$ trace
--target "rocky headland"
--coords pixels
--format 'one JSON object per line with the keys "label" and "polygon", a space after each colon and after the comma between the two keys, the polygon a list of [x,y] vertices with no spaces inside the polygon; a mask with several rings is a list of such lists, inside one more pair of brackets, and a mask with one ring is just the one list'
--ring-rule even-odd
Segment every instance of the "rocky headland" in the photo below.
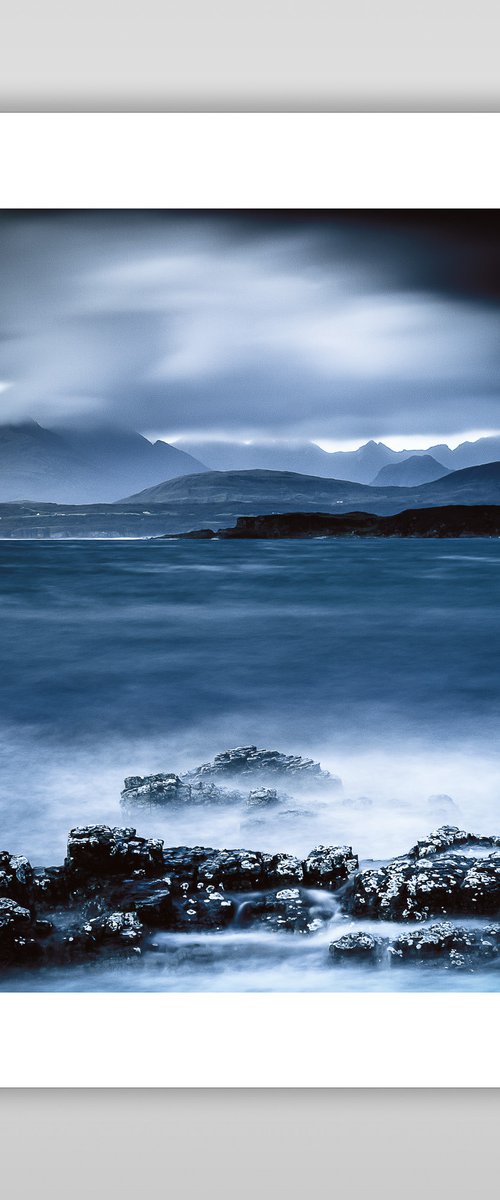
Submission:
{"label": "rocky headland", "polygon": [[204,528],[178,533],[177,537],[203,540],[222,539],[301,539],[320,537],[380,537],[403,538],[419,537],[426,538],[500,537],[500,505],[448,505],[440,507],[408,509],[391,516],[380,516],[364,511],[334,513],[298,511],[239,517],[234,526],[218,529]]}

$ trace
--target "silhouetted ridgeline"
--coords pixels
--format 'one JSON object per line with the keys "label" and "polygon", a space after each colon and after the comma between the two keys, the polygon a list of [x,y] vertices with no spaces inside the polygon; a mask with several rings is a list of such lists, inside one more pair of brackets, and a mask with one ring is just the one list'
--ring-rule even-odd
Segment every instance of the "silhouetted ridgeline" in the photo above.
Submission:
{"label": "silhouetted ridgeline", "polygon": [[452,506],[423,509],[406,510],[393,516],[381,517],[363,512],[355,512],[336,515],[325,513],[296,512],[239,518],[235,526],[218,530],[200,529],[177,535],[182,538],[207,539],[215,538],[228,539],[262,539],[303,538],[324,536],[395,537],[500,537],[500,506],[484,505],[480,506]]}

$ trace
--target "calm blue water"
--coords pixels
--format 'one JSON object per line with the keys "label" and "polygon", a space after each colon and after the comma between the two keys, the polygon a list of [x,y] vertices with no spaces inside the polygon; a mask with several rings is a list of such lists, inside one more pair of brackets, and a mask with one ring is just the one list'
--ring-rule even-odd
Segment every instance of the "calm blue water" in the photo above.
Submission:
{"label": "calm blue water", "polygon": [[343,797],[320,811],[315,797],[305,797],[302,818],[248,830],[238,813],[206,811],[179,816],[138,815],[138,830],[163,836],[168,843],[187,842],[306,852],[319,841],[350,841],[362,857],[383,857],[404,851],[417,838],[452,816],[429,797],[444,793],[452,798],[456,820],[486,833],[498,829],[500,684],[500,540],[354,540],[299,542],[0,542],[1,740],[1,844],[38,862],[61,862],[69,826],[95,820],[124,823],[118,798],[124,775],[186,769],[230,746],[253,743],[312,756],[343,777]]}

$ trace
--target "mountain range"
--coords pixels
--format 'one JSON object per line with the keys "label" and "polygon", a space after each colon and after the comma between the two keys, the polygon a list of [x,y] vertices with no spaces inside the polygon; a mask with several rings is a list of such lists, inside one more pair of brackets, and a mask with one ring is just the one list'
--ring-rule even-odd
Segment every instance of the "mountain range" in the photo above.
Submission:
{"label": "mountain range", "polygon": [[192,474],[206,469],[203,463],[187,453],[160,440],[153,443],[136,432],[105,427],[85,431],[71,428],[46,429],[33,420],[14,425],[0,425],[0,501],[31,500],[68,503],[113,502],[126,493],[187,473]]}
{"label": "mountain range", "polygon": [[172,479],[115,503],[77,505],[40,502],[0,503],[0,537],[58,538],[65,537],[146,537],[199,529],[228,527],[240,517],[302,512],[320,512],[338,515],[360,512],[388,516],[410,510],[453,505],[500,505],[500,461],[452,472],[432,482],[411,487],[372,487],[368,485],[277,471],[201,472]]}
{"label": "mountain range", "polygon": [[[452,450],[444,442],[426,448],[395,450],[380,441],[370,440],[354,450],[329,452],[310,441],[295,442],[275,441],[242,443],[227,441],[186,442],[178,441],[176,445],[189,450],[204,462],[210,470],[227,471],[263,469],[292,472],[367,484],[378,483],[378,473],[387,466],[395,466],[410,459],[426,458],[426,467],[422,468],[419,482],[431,481],[437,477],[436,471],[446,472],[500,460],[500,437],[493,436],[471,441],[465,441]],[[398,481],[404,486],[403,477]],[[429,457],[434,461],[431,465],[428,461]]]}
{"label": "mountain range", "polygon": [[[243,512],[249,512],[251,503],[258,505],[255,511],[312,504],[363,507],[369,511],[394,512],[400,490],[404,506],[423,503],[418,494],[421,488],[435,489],[440,482],[450,496],[458,472],[500,461],[500,437],[487,437],[461,444],[453,450],[443,443],[424,450],[395,451],[381,442],[369,441],[356,450],[329,453],[313,443],[269,443],[243,446],[235,443],[203,443],[204,460],[160,439],[153,441],[133,431],[101,426],[88,430],[69,428],[46,429],[33,420],[21,424],[0,426],[0,503],[22,501],[71,505],[80,504],[104,505],[117,502],[168,505],[241,503]],[[464,503],[494,503],[492,478],[483,474],[471,484],[457,483],[460,498],[464,487],[480,497]],[[206,461],[215,449],[229,461],[257,460],[257,466],[235,466],[212,471]],[[303,461],[308,469],[298,469]]]}
{"label": "mountain range", "polygon": [[121,504],[130,504],[169,507],[173,506],[223,508],[234,511],[261,513],[278,512],[326,507],[331,509],[358,510],[383,514],[395,513],[405,508],[452,504],[500,504],[500,461],[453,472],[431,482],[414,486],[373,486],[288,472],[268,471],[210,472],[177,478],[125,498]]}

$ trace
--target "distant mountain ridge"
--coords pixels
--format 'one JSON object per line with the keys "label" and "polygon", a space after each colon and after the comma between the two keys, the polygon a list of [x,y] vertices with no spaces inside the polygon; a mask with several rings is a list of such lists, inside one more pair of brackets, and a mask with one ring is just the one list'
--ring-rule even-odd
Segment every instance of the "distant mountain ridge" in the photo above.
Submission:
{"label": "distant mountain ridge", "polygon": [[0,502],[26,500],[74,503],[113,502],[129,489],[141,488],[183,474],[205,471],[205,466],[193,457],[162,441],[151,443],[141,435],[132,431],[102,427],[86,431],[62,428],[51,430],[44,428],[33,420],[13,425],[0,425]]}
{"label": "distant mountain ridge", "polygon": [[413,458],[430,456],[441,466],[451,471],[500,460],[500,437],[492,436],[479,439],[475,442],[465,441],[452,450],[444,442],[426,448],[394,450],[383,442],[370,440],[351,451],[326,451],[312,441],[287,442],[276,439],[262,442],[244,443],[231,441],[179,442],[179,447],[188,448],[207,465],[209,470],[228,471],[261,469],[287,471],[374,485],[379,472],[386,466],[399,464]]}
{"label": "distant mountain ridge", "polygon": [[432,455],[425,454],[421,455],[414,455],[397,463],[390,463],[381,469],[373,480],[373,486],[399,486],[410,487],[434,481],[450,473],[450,469],[442,465]]}
{"label": "distant mountain ridge", "polygon": [[449,473],[439,479],[413,487],[373,486],[288,472],[259,471],[211,472],[177,478],[123,499],[122,504],[175,506],[217,508],[223,506],[232,511],[239,505],[242,512],[249,511],[251,504],[257,505],[255,512],[290,511],[313,506],[349,509],[362,508],[366,511],[389,514],[400,511],[402,507],[415,507],[451,504],[500,504],[500,461]]}

